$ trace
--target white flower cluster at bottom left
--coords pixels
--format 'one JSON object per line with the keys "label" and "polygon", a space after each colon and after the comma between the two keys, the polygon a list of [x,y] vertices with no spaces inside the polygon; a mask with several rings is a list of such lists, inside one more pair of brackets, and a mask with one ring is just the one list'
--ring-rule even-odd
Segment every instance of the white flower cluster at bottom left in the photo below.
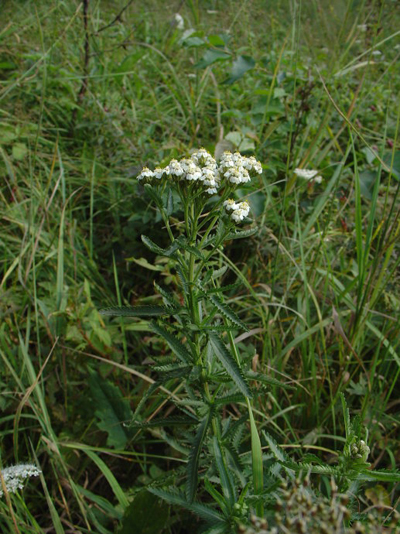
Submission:
{"label": "white flower cluster at bottom left", "polygon": [[[23,489],[23,481],[27,478],[34,476],[40,476],[41,470],[32,464],[21,464],[19,465],[11,466],[6,468],[1,471],[1,474],[5,484],[6,489],[10,493],[15,493],[19,489]],[[3,494],[2,486],[0,483],[0,498]]]}

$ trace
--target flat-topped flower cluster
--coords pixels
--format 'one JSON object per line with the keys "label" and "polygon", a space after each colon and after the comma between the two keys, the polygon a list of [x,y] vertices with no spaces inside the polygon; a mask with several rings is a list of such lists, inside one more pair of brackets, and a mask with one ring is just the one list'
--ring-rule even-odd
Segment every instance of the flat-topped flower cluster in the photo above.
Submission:
{"label": "flat-topped flower cluster", "polygon": [[195,182],[204,187],[204,191],[209,194],[216,194],[221,186],[228,184],[243,184],[249,182],[252,176],[263,173],[261,163],[253,157],[246,157],[237,152],[233,154],[225,151],[218,163],[203,147],[192,154],[190,158],[186,158],[179,161],[174,159],[164,168],[158,167],[153,171],[146,167],[142,171],[138,176],[138,180],[143,180],[149,183],[154,183],[165,178],[173,179],[178,181],[194,183]]}
{"label": "flat-topped flower cluster", "polygon": [[[32,464],[21,464],[19,465],[11,466],[1,470],[1,474],[6,488],[9,493],[15,493],[19,489],[23,489],[24,483],[23,483],[26,478],[35,477],[39,476],[41,472],[39,468]],[[3,494],[2,486],[0,483],[0,498]]]}

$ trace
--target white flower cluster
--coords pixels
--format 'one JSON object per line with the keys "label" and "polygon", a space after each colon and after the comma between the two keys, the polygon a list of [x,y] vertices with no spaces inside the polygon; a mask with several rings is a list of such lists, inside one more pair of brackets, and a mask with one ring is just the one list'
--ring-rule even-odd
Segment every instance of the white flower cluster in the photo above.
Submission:
{"label": "white flower cluster", "polygon": [[319,172],[320,171],[314,170],[309,170],[297,168],[293,172],[300,178],[302,178],[308,181],[313,181],[317,183],[321,183],[322,182],[322,178],[321,176],[317,176]]}
{"label": "white flower cluster", "polygon": [[[27,478],[34,476],[40,476],[41,470],[32,464],[19,464],[21,465],[11,466],[6,468],[1,471],[1,474],[5,484],[6,488],[9,493],[15,493],[19,489],[23,489],[23,481]],[[0,483],[0,498],[3,494],[2,486]]]}
{"label": "white flower cluster", "polygon": [[246,183],[251,180],[250,173],[252,171],[257,174],[261,174],[262,170],[261,163],[256,160],[253,156],[248,158],[243,156],[237,152],[233,154],[229,152],[224,152],[220,161],[220,171],[223,176],[233,184],[237,184]]}
{"label": "white flower cluster", "polygon": [[153,171],[145,167],[139,175],[137,180],[144,180],[150,182],[154,179],[159,180],[165,177],[176,179],[181,181],[196,182],[206,188],[205,191],[210,194],[216,194],[221,183],[221,181],[224,177],[230,184],[239,184],[248,182],[251,178],[251,174],[258,174],[262,173],[262,168],[260,163],[253,157],[248,158],[236,153],[224,152],[218,165],[215,159],[203,148],[202,148],[192,154],[190,158],[178,161],[174,158],[166,168],[157,168]]}
{"label": "white flower cluster", "polygon": [[236,223],[241,221],[248,216],[250,209],[249,205],[246,200],[237,204],[233,199],[229,199],[224,202],[224,206],[227,211],[232,211],[231,217]]}

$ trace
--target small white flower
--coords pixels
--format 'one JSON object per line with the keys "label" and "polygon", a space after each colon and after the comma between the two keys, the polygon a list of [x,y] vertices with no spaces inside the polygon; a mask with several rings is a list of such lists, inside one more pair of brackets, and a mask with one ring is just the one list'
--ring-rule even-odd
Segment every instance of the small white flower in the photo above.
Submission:
{"label": "small white flower", "polygon": [[227,199],[229,200],[224,201],[223,205],[226,209],[227,211],[231,210],[235,210],[238,208],[238,204],[232,199]]}
{"label": "small white flower", "polygon": [[361,24],[357,26],[358,29],[363,32],[367,31],[367,24]]}
{"label": "small white flower", "polygon": [[183,175],[184,174],[184,170],[183,170],[181,165],[176,159],[172,159],[169,164],[166,168],[165,171],[167,174],[179,177]]}
{"label": "small white flower", "polygon": [[312,180],[317,183],[321,183],[322,182],[322,178],[321,176],[317,176],[319,172],[320,171],[314,170],[309,170],[297,168],[293,172],[300,178],[302,178],[309,181]]}
{"label": "small white flower", "polygon": [[249,213],[250,207],[246,200],[237,204],[231,199],[224,202],[224,207],[228,210],[232,210],[231,218],[236,222],[241,222]]}
{"label": "small white flower", "polygon": [[184,20],[182,16],[178,13],[177,12],[174,16],[175,25],[177,29],[182,30],[184,29]]}
{"label": "small white flower", "polygon": [[154,177],[154,172],[149,169],[150,168],[144,167],[141,172],[136,179],[141,180],[146,178],[150,178]]}
{"label": "small white flower", "polygon": [[153,176],[157,179],[161,179],[165,171],[162,168],[158,167],[153,171]]}
{"label": "small white flower", "polygon": [[[15,493],[19,489],[23,489],[24,484],[23,483],[25,479],[33,476],[35,477],[40,475],[41,470],[32,464],[19,464],[21,465],[11,466],[6,468],[1,471],[1,474],[6,488],[9,493]],[[0,498],[3,494],[3,490],[0,484]]]}
{"label": "small white flower", "polygon": [[195,152],[191,155],[191,159],[198,165],[203,166],[212,167],[216,168],[217,167],[215,159],[214,159],[208,151],[203,148],[200,148],[199,150]]}
{"label": "small white flower", "polygon": [[241,166],[239,167],[234,167],[227,170],[224,174],[225,178],[226,178],[232,183],[237,184],[246,183],[251,180],[248,170]]}

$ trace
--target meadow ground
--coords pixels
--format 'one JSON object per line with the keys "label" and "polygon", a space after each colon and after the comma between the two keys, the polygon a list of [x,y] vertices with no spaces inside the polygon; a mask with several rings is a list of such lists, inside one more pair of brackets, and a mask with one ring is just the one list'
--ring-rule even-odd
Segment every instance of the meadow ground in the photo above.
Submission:
{"label": "meadow ground", "polygon": [[[400,139],[400,4],[394,0],[248,0],[205,1],[7,0],[1,4],[0,55],[0,462],[3,476],[8,465],[32,463],[42,470],[15,493],[8,492],[1,477],[0,532],[179,534],[205,532],[314,532],[400,532],[387,524],[400,512],[398,480],[400,409]],[[172,158],[186,157],[201,146],[217,156],[226,150],[256,157],[264,172],[236,190],[236,197],[248,199],[252,221],[240,225],[253,230],[243,240],[229,239],[218,249],[216,287],[229,286],[211,311],[221,340],[232,332],[253,396],[250,423],[240,379],[218,344],[222,368],[215,367],[216,392],[232,385],[217,416],[212,412],[213,432],[203,425],[198,385],[208,381],[191,373],[193,384],[185,382],[170,356],[181,352],[160,328],[158,336],[146,318],[106,318],[98,310],[112,305],[147,306],[163,302],[153,282],[168,289],[181,305],[191,302],[173,259],[162,252],[169,243],[164,220],[136,178],[143,167],[166,166]],[[195,501],[164,488],[184,489],[191,477],[186,466],[193,467]],[[178,202],[177,213],[168,213],[173,234],[183,233]],[[304,179],[294,173],[295,168],[318,170],[322,180]],[[181,253],[197,266],[202,259],[189,242]],[[161,389],[149,388],[158,376],[153,364],[168,373]],[[164,323],[180,332],[179,342],[184,343],[179,316]],[[140,237],[144,233],[161,248],[150,251]],[[311,499],[309,508],[299,509],[296,497]],[[254,427],[261,439],[262,457],[257,455]],[[253,512],[264,515],[269,525],[250,517]],[[200,426],[194,432],[187,423],[189,415]],[[253,479],[262,463],[261,486]],[[282,499],[293,511],[279,512]],[[179,406],[187,420],[176,418]],[[234,326],[246,324],[245,334]]]}

